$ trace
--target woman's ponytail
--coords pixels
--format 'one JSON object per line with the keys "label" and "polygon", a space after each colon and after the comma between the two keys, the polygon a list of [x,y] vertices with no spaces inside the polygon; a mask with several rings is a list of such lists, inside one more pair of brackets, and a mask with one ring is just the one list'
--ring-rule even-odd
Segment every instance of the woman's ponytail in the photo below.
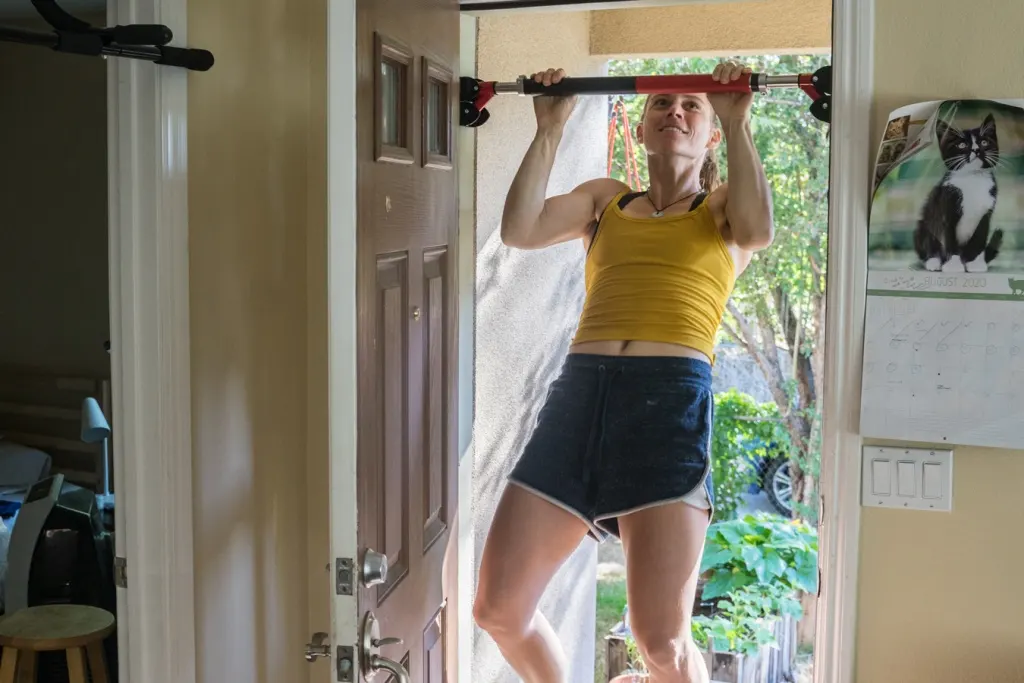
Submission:
{"label": "woman's ponytail", "polygon": [[706,154],[699,174],[699,178],[702,191],[709,194],[717,188],[721,183],[716,151],[710,148]]}

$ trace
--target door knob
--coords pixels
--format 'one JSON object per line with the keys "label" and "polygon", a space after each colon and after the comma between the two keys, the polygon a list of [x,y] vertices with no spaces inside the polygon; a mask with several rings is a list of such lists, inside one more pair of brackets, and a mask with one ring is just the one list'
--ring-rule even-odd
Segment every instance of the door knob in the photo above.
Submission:
{"label": "door knob", "polygon": [[[394,661],[380,656],[374,655],[372,659],[370,674],[382,670],[390,672],[395,683],[410,683],[409,674],[402,665]],[[364,672],[364,676],[370,675]]]}
{"label": "door knob", "polygon": [[313,634],[311,642],[306,644],[305,653],[305,659],[309,662],[314,662],[318,657],[330,657],[330,644],[325,642],[329,636],[323,632],[317,632]]}
{"label": "door knob", "polygon": [[386,671],[390,673],[395,683],[410,683],[410,678],[406,669],[399,663],[379,654],[380,648],[384,646],[403,643],[400,638],[380,638],[380,625],[371,611],[367,611],[364,617],[362,627],[360,652],[359,656],[361,672],[364,677],[369,678],[378,671]]}
{"label": "door knob", "polygon": [[364,553],[362,567],[362,583],[366,588],[385,583],[387,579],[388,567],[388,560],[386,555],[377,552],[371,549],[367,549]]}

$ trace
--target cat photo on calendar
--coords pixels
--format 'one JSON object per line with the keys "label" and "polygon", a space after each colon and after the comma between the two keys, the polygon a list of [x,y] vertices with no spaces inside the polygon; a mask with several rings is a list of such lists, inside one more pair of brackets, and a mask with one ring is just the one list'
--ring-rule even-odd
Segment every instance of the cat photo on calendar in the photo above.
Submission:
{"label": "cat photo on calendar", "polygon": [[930,192],[924,205],[914,235],[915,249],[924,268],[930,271],[959,272],[986,272],[989,264],[997,257],[1004,231],[990,228],[991,219],[998,197],[998,186],[994,172],[999,162],[999,148],[996,121],[990,112],[979,126],[962,130],[941,120],[935,122],[935,132],[938,148],[947,170]]}
{"label": "cat photo on calendar", "polygon": [[[949,100],[906,107],[891,114],[890,122],[901,122],[897,129],[904,137],[894,137],[893,126],[888,126],[879,152],[869,225],[869,271],[920,271],[928,283],[927,274],[938,276],[981,276],[990,272],[1024,274],[1024,100]],[[898,144],[899,154],[894,160],[889,149]],[[1009,290],[1005,276],[1000,287]],[[955,282],[946,278],[935,282]]]}

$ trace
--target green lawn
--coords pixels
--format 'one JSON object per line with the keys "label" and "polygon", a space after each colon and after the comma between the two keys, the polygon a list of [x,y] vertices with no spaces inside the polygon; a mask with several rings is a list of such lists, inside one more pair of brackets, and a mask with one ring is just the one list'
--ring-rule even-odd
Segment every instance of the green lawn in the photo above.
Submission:
{"label": "green lawn", "polygon": [[606,664],[605,659],[605,644],[604,637],[614,625],[620,621],[626,602],[626,584],[624,578],[613,578],[598,581],[597,586],[596,643],[595,683],[602,683],[606,680],[605,673]]}

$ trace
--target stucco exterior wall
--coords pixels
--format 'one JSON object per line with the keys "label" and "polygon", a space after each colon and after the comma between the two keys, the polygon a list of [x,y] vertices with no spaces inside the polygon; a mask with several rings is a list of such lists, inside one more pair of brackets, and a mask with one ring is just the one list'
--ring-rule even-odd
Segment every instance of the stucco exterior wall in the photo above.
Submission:
{"label": "stucco exterior wall", "polygon": [[[477,131],[477,287],[475,464],[473,507],[477,568],[495,505],[506,484],[505,477],[524,447],[546,392],[565,355],[578,318],[583,292],[583,251],[578,243],[529,252],[510,249],[501,244],[498,228],[507,191],[536,128],[531,99],[503,95],[490,103],[491,120]],[[547,14],[519,14],[480,18],[478,36],[478,74],[485,79],[507,80],[551,66],[563,67],[573,75],[604,75],[604,60],[589,57],[590,13],[558,13],[556,23]],[[559,572],[540,606],[557,630],[569,656],[572,683],[592,683],[594,663],[596,543],[587,539]],[[582,98],[569,124],[549,183],[549,194],[565,192],[584,180],[605,175],[607,154],[605,98]],[[491,637],[475,629],[472,683],[516,683],[518,679],[504,662]]]}
{"label": "stucco exterior wall", "polygon": [[638,9],[605,10],[593,12],[591,27],[591,55],[606,57],[692,54],[706,57],[727,54],[809,53],[826,49],[831,43],[831,0],[755,0],[747,2],[719,2]]}

